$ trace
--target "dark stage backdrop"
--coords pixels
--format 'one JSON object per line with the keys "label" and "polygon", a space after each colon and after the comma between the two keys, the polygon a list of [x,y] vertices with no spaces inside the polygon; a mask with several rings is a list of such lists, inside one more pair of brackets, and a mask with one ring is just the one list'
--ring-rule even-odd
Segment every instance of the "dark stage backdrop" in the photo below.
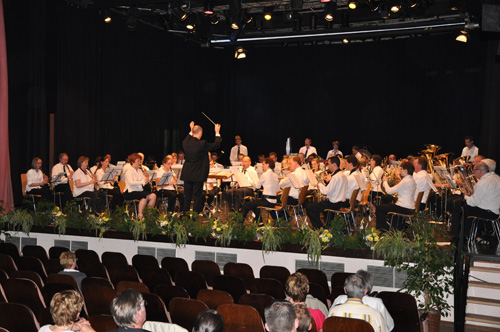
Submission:
{"label": "dark stage backdrop", "polygon": [[233,50],[207,49],[139,24],[137,31],[126,31],[123,22],[116,16],[111,24],[105,24],[95,11],[72,8],[59,1],[35,0],[5,0],[9,76],[11,161],[14,187],[18,204],[21,197],[19,174],[28,170],[31,159],[36,155],[44,159],[44,171],[48,171],[49,117],[52,112],[55,118],[55,152],[67,151],[74,166],[79,155],[96,156],[111,153],[115,162],[136,151],[155,156],[159,163],[163,156],[179,148],[192,120],[204,127],[204,137],[213,140],[213,125],[201,115],[202,110],[222,125],[224,163],[237,135],[241,135],[253,159],[259,154],[273,151],[284,155],[286,138],[291,136],[293,152],[297,152],[306,137],[311,137],[321,156],[325,156],[333,140],[340,140],[343,153],[349,153],[352,145],[368,146],[370,151],[384,156],[394,152],[399,157],[422,150],[427,142],[443,146],[442,152],[461,153],[464,135],[473,134],[481,153],[496,159],[499,155],[498,119],[500,76],[499,64],[495,56],[498,39],[476,31],[468,44],[455,42],[453,34],[357,44],[301,47],[272,47],[248,48],[248,59],[237,62],[233,57]]}

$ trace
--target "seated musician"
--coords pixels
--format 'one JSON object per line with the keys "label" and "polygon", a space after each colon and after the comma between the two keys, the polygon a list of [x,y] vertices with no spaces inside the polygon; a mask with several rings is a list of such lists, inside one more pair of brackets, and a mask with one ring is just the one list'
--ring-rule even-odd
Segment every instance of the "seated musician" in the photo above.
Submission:
{"label": "seated musician", "polygon": [[[159,168],[156,174],[156,180],[158,192],[157,191],[157,196],[161,197],[162,199],[166,197],[167,199],[167,211],[173,213],[175,210],[176,197],[177,199],[178,197],[181,208],[184,202],[184,198],[182,194],[178,194],[175,185],[178,179],[173,172],[171,168],[173,164],[173,159],[171,155],[167,155],[162,162],[162,167]],[[160,181],[164,174],[165,173],[171,173],[170,181],[163,185],[159,185]]]}
{"label": "seated musician", "polygon": [[[209,177],[205,183],[203,189],[206,193],[206,204],[210,207],[219,191],[220,191],[219,180]],[[218,156],[216,152],[209,153],[210,157],[210,169],[216,168],[220,170],[223,170],[223,165],[216,163]],[[215,212],[214,208],[209,208],[214,212]]]}
{"label": "seated musician", "polygon": [[[146,174],[150,169],[148,166],[144,165],[145,157],[143,153],[139,152],[136,154],[138,154],[140,158],[140,162],[139,169],[141,170]],[[149,177],[148,176],[148,180],[146,183],[143,187],[143,189],[145,192],[152,193],[153,191],[153,187],[151,183],[152,180],[155,180],[153,179],[149,179]]]}
{"label": "seated musician", "polygon": [[[346,200],[344,204],[345,208],[350,206],[350,199],[352,194],[354,190],[359,189],[358,181],[363,181],[364,179],[358,169],[358,159],[353,155],[349,155],[345,160],[345,169],[347,173],[343,173],[347,178],[347,183]],[[361,197],[361,193],[360,191],[356,199],[359,200]]]}
{"label": "seated musician", "polygon": [[61,177],[60,177],[58,181],[53,183],[54,185],[54,193],[62,193],[61,197],[61,201],[63,208],[68,201],[72,200],[73,194],[69,182],[72,178],[74,172],[72,168],[68,163],[69,159],[67,153],[59,153],[59,163],[53,166],[52,170],[51,175],[52,180],[56,179],[58,174],[63,173],[65,174]]}
{"label": "seated musician", "polygon": [[397,193],[398,195],[398,199],[396,203],[382,204],[376,207],[376,225],[378,230],[389,230],[389,225],[387,224],[386,217],[388,212],[394,212],[404,214],[411,214],[414,212],[415,204],[415,195],[416,185],[414,179],[413,180],[414,166],[409,162],[402,162],[396,172],[399,172],[402,179],[397,185],[390,187],[387,182],[387,177],[384,175],[382,184],[386,192],[390,195]]}
{"label": "seated musician", "polygon": [[251,164],[251,157],[245,156],[242,161],[243,168],[241,173],[245,174],[250,183],[253,187],[237,188],[232,188],[225,191],[224,195],[226,200],[230,202],[235,211],[240,211],[242,201],[245,196],[253,195],[255,183],[254,184],[252,178],[249,173],[254,173],[253,178],[258,177],[255,168]]}
{"label": "seated musician", "polygon": [[425,209],[427,200],[431,190],[432,189],[430,183],[432,183],[432,180],[430,176],[427,171],[427,159],[424,157],[417,157],[413,159],[413,163],[415,170],[413,176],[413,178],[416,184],[415,199],[416,199],[419,192],[424,192],[421,202],[420,207],[420,211],[423,211]]}
{"label": "seated musician", "polygon": [[[464,209],[464,235],[468,238],[472,224],[470,219],[466,218],[470,216],[492,220],[499,218],[500,200],[500,177],[494,171],[496,167],[496,162],[491,159],[484,159],[474,166],[473,172],[478,181],[474,187],[474,193],[470,196],[464,195],[465,202]],[[460,208],[456,208],[451,219],[451,227],[452,235],[457,236],[460,226]],[[482,237],[489,234],[479,235]]]}
{"label": "seated musician", "polygon": [[[321,183],[318,184],[318,188],[322,194],[327,198],[317,203],[309,204],[307,208],[307,214],[313,227],[315,228],[319,228],[323,227],[320,217],[320,213],[327,209],[332,209],[337,210],[341,208],[346,199],[347,183],[347,179],[340,169],[340,159],[336,156],[331,156],[328,160],[327,169],[334,174],[330,174],[326,175],[324,180],[329,182],[327,186]],[[326,220],[326,227],[328,227],[329,220]]]}
{"label": "seated musician", "polygon": [[31,166],[33,167],[26,173],[27,181],[26,188],[25,190],[27,194],[38,195],[42,195],[41,199],[45,201],[52,201],[52,192],[48,184],[48,177],[41,171],[42,165],[42,158],[35,157],[32,161]]}
{"label": "seated musician", "polygon": [[299,162],[301,166],[304,165],[306,158],[304,153],[298,153],[297,157],[299,158]]}
{"label": "seated musician", "polygon": [[90,208],[90,213],[98,213],[102,212],[105,204],[105,197],[103,193],[101,194],[99,198],[101,198],[98,203],[98,194],[95,189],[95,185],[97,182],[97,180],[91,173],[87,168],[88,166],[89,158],[85,156],[82,156],[78,158],[77,164],[78,168],[73,175],[72,179],[74,184],[73,198],[90,198],[89,206]]}
{"label": "seated musician", "polygon": [[270,152],[269,154],[269,158],[270,158],[274,161],[275,165],[275,168],[281,168],[281,163],[279,162],[278,161],[277,153],[275,152]]}
{"label": "seated musician", "polygon": [[[309,186],[309,180],[306,173],[304,169],[301,168],[300,164],[300,160],[297,155],[289,158],[289,168],[291,172],[297,176],[303,186]],[[282,188],[290,187],[290,192],[288,197],[288,201],[287,201],[289,205],[298,205],[299,196],[301,188],[295,188],[289,178],[290,174],[286,178],[282,179],[279,184],[281,189]]]}
{"label": "seated musician", "polygon": [[123,195],[125,200],[133,200],[135,199],[140,200],[138,208],[138,217],[141,218],[143,217],[143,211],[146,206],[150,207],[154,207],[156,202],[156,194],[148,192],[144,190],[144,186],[149,182],[149,176],[147,172],[143,172],[140,168],[141,164],[141,158],[139,154],[135,153],[129,156],[129,162],[131,163],[131,167],[125,175],[125,181],[126,187],[125,191]]}
{"label": "seated musician", "polygon": [[113,209],[117,206],[121,206],[123,202],[123,196],[121,192],[119,187],[115,187],[114,184],[118,179],[118,175],[114,175],[113,180],[104,181],[102,180],[109,166],[110,159],[105,157],[105,159],[100,163],[100,167],[97,169],[95,174],[97,179],[100,190],[102,191],[107,195],[112,195],[110,204],[110,208]]}
{"label": "seated musician", "polygon": [[[275,165],[274,161],[270,158],[266,158],[262,163],[264,172],[256,185],[256,189],[263,187],[263,191],[262,198],[258,200],[249,201],[244,204],[242,210],[243,217],[245,220],[247,213],[251,210],[255,215],[255,221],[260,220],[260,209],[258,209],[259,206],[272,207],[276,205],[277,201],[277,193],[280,191],[278,175],[274,173],[274,169]],[[270,215],[273,217],[275,215]]]}
{"label": "seated musician", "polygon": [[382,187],[381,188],[382,182],[382,177],[384,172],[381,166],[382,160],[380,155],[374,154],[370,160],[370,168],[369,173],[368,180],[371,184],[371,198],[374,203],[375,197],[379,197],[383,196]]}
{"label": "seated musician", "polygon": [[330,156],[335,155],[336,155],[340,157],[343,157],[343,153],[339,150],[339,141],[332,141],[333,149],[328,152],[327,155],[327,160]]}

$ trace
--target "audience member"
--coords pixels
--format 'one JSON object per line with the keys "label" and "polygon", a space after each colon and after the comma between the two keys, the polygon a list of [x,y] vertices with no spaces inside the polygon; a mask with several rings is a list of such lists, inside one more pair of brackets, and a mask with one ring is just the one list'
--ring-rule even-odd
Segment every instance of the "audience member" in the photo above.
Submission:
{"label": "audience member", "polygon": [[77,261],[75,253],[71,252],[72,251],[69,251],[61,253],[60,258],[60,263],[64,270],[59,272],[59,274],[63,274],[72,276],[77,282],[79,288],[81,288],[81,283],[83,279],[87,277],[85,273],[76,270],[76,263]]}
{"label": "audience member", "polygon": [[266,308],[264,313],[266,322],[265,325],[266,330],[270,332],[296,332],[299,322],[296,317],[295,310],[293,306],[290,302],[286,301],[276,301]]}
{"label": "audience member", "polygon": [[294,304],[295,313],[297,318],[299,322],[297,329],[297,332],[307,332],[311,330],[312,328],[312,318],[309,310],[305,304],[297,303],[298,304]]}
{"label": "audience member", "polygon": [[126,289],[114,298],[111,305],[111,313],[115,322],[119,329],[113,332],[151,332],[142,328],[146,320],[145,302],[140,292],[134,289]]}
{"label": "audience member", "polygon": [[207,310],[198,314],[195,320],[192,332],[222,332],[224,328],[223,318],[217,311],[213,310]]}

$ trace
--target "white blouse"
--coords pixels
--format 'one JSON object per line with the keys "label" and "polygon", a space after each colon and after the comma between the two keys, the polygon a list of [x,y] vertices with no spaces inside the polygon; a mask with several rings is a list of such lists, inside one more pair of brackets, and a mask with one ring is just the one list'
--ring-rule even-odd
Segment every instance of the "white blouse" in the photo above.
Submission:
{"label": "white blouse", "polygon": [[31,169],[26,173],[27,177],[26,192],[28,192],[32,190],[33,189],[39,189],[42,187],[40,186],[31,186],[30,188],[30,184],[35,183],[42,183],[44,179],[43,180],[44,173],[40,170]]}
{"label": "white blouse", "polygon": [[142,170],[138,169],[137,170],[132,167],[125,173],[125,182],[126,186],[125,191],[131,192],[138,191],[143,191],[143,185],[147,184],[146,183],[146,180]]}
{"label": "white blouse", "polygon": [[94,183],[91,183],[82,187],[78,188],[76,185],[76,181],[80,179],[80,183],[86,183],[92,181],[92,179],[90,175],[90,171],[87,171],[87,174],[84,173],[81,168],[78,168],[73,175],[72,181],[73,180],[74,181],[73,196],[76,197],[87,191],[94,191]]}

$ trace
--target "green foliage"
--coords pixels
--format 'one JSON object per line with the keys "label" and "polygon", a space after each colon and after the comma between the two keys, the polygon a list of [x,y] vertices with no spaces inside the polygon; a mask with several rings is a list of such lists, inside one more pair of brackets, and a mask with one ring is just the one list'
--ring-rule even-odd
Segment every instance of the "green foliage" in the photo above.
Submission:
{"label": "green foliage", "polygon": [[233,222],[233,234],[234,238],[244,242],[254,241],[257,237],[257,232],[258,226],[256,222],[251,223],[251,224],[246,226],[242,223],[238,222]]}
{"label": "green foliage", "polygon": [[258,234],[260,235],[260,239],[262,243],[262,255],[266,254],[273,251],[277,251],[280,247],[283,242],[282,231],[279,227],[275,227],[269,222],[263,226],[258,228]]}
{"label": "green foliage", "polygon": [[303,227],[304,236],[301,243],[303,245],[303,249],[306,249],[308,257],[308,260],[312,261],[316,265],[318,264],[321,257],[322,244],[319,235],[323,233],[323,228],[319,229],[314,229],[307,227]]}
{"label": "green foliage", "polygon": [[[66,218],[65,224],[67,228],[72,228],[81,230],[86,228],[87,226],[88,212],[86,211],[80,212],[78,204],[73,201],[71,201],[66,204],[64,211]],[[64,234],[66,228],[64,228],[64,232],[59,232],[60,234]]]}
{"label": "green foliage", "polygon": [[16,209],[16,210],[9,212],[6,217],[10,225],[10,229],[16,232],[23,232],[29,235],[31,229],[34,224],[34,219],[32,215],[29,211],[21,209]]}
{"label": "green foliage", "polygon": [[342,247],[344,243],[346,236],[346,232],[347,226],[346,222],[343,217],[337,214],[334,217],[330,222],[329,229],[330,234],[331,232],[332,238],[330,245],[332,247]]}
{"label": "green foliage", "polygon": [[160,214],[158,209],[154,208],[146,207],[143,212],[144,222],[145,226],[144,227],[145,232],[154,235],[160,234],[161,233],[161,229],[158,223],[158,221],[160,218]]}
{"label": "green foliage", "polygon": [[111,216],[110,224],[110,228],[116,230],[116,231],[129,232],[132,230],[133,224],[133,219],[131,215],[129,213],[126,207],[116,207]]}
{"label": "green foliage", "polygon": [[186,217],[183,218],[183,219],[176,222],[172,225],[173,234],[171,234],[172,241],[173,241],[175,236],[175,242],[177,247],[185,247],[188,241],[188,233],[186,229],[184,221],[186,221]]}

